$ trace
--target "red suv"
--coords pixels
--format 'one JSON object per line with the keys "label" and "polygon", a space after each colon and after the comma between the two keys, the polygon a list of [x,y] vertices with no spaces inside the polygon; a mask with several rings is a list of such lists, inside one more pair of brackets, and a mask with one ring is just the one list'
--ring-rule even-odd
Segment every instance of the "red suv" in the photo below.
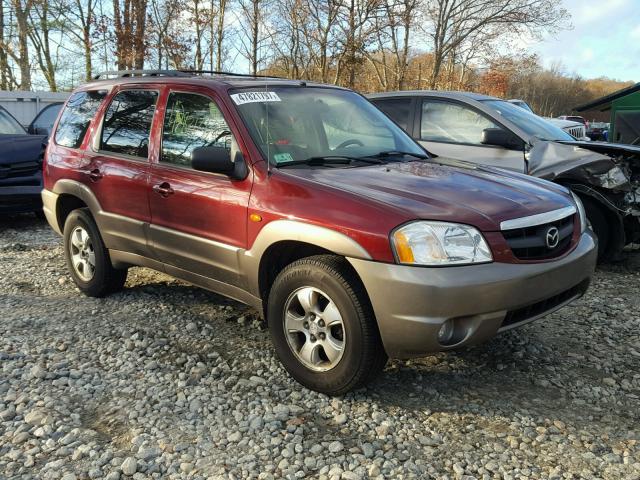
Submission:
{"label": "red suv", "polygon": [[581,203],[563,187],[526,176],[441,158],[430,159],[421,147],[362,96],[346,89],[300,81],[164,72],[129,72],[83,85],[72,94],[60,116],[46,154],[44,209],[50,225],[64,237],[64,249],[70,273],[80,290],[91,296],[103,296],[124,287],[128,266],[147,266],[253,306],[265,315],[278,356],[289,373],[304,386],[330,394],[340,394],[366,382],[382,369],[388,357],[407,358],[469,345],[538,318],[584,294],[594,267],[596,256],[594,237],[586,228]]}

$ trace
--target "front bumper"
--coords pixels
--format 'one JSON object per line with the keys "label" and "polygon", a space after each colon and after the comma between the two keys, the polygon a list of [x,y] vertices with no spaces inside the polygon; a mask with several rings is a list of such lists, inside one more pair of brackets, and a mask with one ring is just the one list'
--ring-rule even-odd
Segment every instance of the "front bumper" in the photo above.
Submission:
{"label": "front bumper", "polygon": [[42,211],[41,191],[43,186],[33,185],[25,186],[0,186],[0,214],[9,214]]}
{"label": "front bumper", "polygon": [[[583,234],[577,246],[569,255],[556,261],[543,263],[521,264],[494,263],[455,267],[434,268],[397,265],[350,258],[350,262],[362,280],[371,300],[386,352],[391,358],[408,358],[483,342],[501,331],[519,326],[548,314],[582,295],[586,290],[595,267],[597,252],[595,237],[588,231]],[[452,339],[445,346],[438,341],[438,332],[446,320],[453,320],[454,332]]]}

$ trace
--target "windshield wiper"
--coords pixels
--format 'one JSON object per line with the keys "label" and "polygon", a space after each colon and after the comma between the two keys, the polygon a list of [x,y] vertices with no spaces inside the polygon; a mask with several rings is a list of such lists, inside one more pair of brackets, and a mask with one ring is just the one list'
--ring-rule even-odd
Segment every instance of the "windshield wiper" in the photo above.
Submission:
{"label": "windshield wiper", "polygon": [[368,155],[365,157],[380,158],[386,158],[394,156],[411,156],[415,158],[422,159],[426,159],[431,158],[425,154],[402,151],[390,150],[388,151],[381,151],[376,154]]}
{"label": "windshield wiper", "polygon": [[318,166],[336,164],[342,164],[347,165],[356,162],[360,162],[378,164],[383,163],[381,160],[372,158],[362,157],[355,157],[336,155],[330,155],[326,156],[317,156],[299,160],[295,160],[278,164],[277,167],[282,167],[298,165],[303,165]]}

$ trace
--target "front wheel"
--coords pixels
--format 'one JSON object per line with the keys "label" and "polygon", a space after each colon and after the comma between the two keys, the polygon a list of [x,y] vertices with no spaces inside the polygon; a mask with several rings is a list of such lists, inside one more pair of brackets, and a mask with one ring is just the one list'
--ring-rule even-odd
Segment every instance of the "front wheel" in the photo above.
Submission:
{"label": "front wheel", "polygon": [[285,368],[293,378],[308,388],[331,395],[339,395],[364,384],[380,372],[387,361],[370,303],[363,286],[344,259],[329,255],[322,255],[302,259],[287,266],[277,277],[271,289],[268,301],[267,316],[270,332],[277,354]]}
{"label": "front wheel", "polygon": [[119,290],[124,286],[127,275],[127,269],[117,269],[112,266],[108,251],[103,242],[96,224],[87,209],[78,209],[71,212],[65,222],[63,236],[66,263],[76,286],[87,295],[94,297],[101,297]]}
{"label": "front wheel", "polygon": [[598,239],[598,261],[601,262],[608,260],[612,257],[611,247],[612,239],[612,235],[610,226],[604,211],[597,203],[589,198],[583,198],[582,199],[589,226],[592,230]]}

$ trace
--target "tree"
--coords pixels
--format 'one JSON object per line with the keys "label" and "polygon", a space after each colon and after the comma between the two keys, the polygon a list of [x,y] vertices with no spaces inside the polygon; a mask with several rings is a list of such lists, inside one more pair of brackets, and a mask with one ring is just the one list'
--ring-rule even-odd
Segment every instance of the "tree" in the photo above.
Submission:
{"label": "tree", "polygon": [[526,32],[537,34],[544,30],[556,30],[569,14],[554,0],[427,0],[426,11],[430,26],[426,31],[433,43],[434,63],[430,80],[430,87],[435,88],[444,62],[468,41],[479,42],[483,37],[482,33],[495,34],[496,30],[504,34],[517,34]]}
{"label": "tree", "polygon": [[[212,70],[221,71],[223,67],[223,61],[225,54],[224,48],[225,32],[225,24],[227,8],[227,0],[217,0],[217,5],[215,0],[211,0],[211,4],[212,18],[210,24],[211,35],[210,52],[210,61]],[[213,21],[213,15],[215,11],[216,21]],[[215,58],[215,68],[214,65],[214,56]]]}
{"label": "tree", "polygon": [[239,11],[237,13],[240,24],[244,27],[240,29],[238,37],[240,53],[249,61],[251,74],[256,75],[260,66],[266,59],[264,54],[261,50],[267,43],[272,35],[268,23],[269,19],[267,14],[270,10],[272,6],[270,0],[238,0]]}
{"label": "tree", "polygon": [[57,58],[57,52],[54,51],[55,46],[52,41],[51,37],[57,32],[61,32],[61,25],[60,18],[62,9],[52,2],[51,3],[47,0],[34,0],[29,15],[30,27],[28,33],[31,43],[34,47],[38,64],[48,84],[51,91],[57,92],[56,74],[58,65]]}
{"label": "tree", "polygon": [[329,83],[329,72],[331,60],[335,53],[337,48],[337,43],[336,39],[337,33],[338,14],[340,6],[337,0],[307,0],[305,4],[306,8],[304,14],[308,17],[308,21],[303,23],[303,40],[306,49],[309,53],[309,59],[314,68],[316,73],[315,78],[324,83]]}
{"label": "tree", "polygon": [[362,65],[366,50],[370,43],[374,42],[375,36],[380,27],[380,23],[376,21],[378,16],[383,14],[383,7],[382,0],[339,0],[338,6],[339,32],[339,38],[343,48],[338,57],[334,83],[339,83],[342,75],[346,71],[346,80],[342,82],[347,87],[354,88],[357,71]]}
{"label": "tree", "polygon": [[92,52],[93,48],[94,27],[96,23],[96,8],[101,7],[102,0],[63,0],[66,2],[61,5],[61,12],[67,21],[71,23],[71,28],[66,28],[65,33],[69,35],[80,43],[83,51],[85,80],[89,81],[92,78],[93,66]]}
{"label": "tree", "polygon": [[183,30],[179,24],[180,13],[185,7],[183,0],[152,0],[150,8],[150,23],[148,27],[148,36],[150,43],[154,48],[149,53],[152,58],[155,54],[155,61],[158,69],[168,69],[171,63],[177,68],[185,66],[183,64],[189,52],[189,39],[181,32]]}
{"label": "tree", "polygon": [[17,26],[17,52],[9,42],[4,43],[2,48],[6,49],[7,55],[13,59],[19,67],[20,73],[20,82],[18,86],[21,90],[30,90],[32,86],[29,43],[29,17],[33,4],[33,0],[10,0]]}
{"label": "tree", "polygon": [[147,0],[113,0],[113,17],[115,33],[115,51],[117,59],[117,66],[119,70],[130,69],[143,69],[146,52],[145,32],[147,15]]}
{"label": "tree", "polygon": [[374,69],[380,86],[383,90],[394,89],[401,90],[405,88],[406,77],[409,65],[409,43],[416,20],[416,10],[419,0],[385,0],[383,6],[385,15],[381,17],[376,17],[377,50],[367,56]]}

